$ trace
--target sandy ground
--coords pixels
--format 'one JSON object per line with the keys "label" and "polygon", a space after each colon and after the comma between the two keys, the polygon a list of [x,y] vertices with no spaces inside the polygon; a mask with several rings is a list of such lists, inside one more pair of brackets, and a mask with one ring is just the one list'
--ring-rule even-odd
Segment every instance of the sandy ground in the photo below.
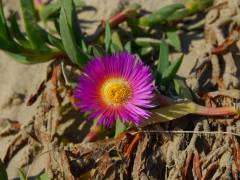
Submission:
{"label": "sandy ground", "polygon": [[[28,98],[34,91],[39,84],[44,78],[46,73],[46,68],[48,63],[33,65],[26,65],[20,64],[14,61],[9,57],[2,52],[0,52],[0,73],[1,71],[0,80],[0,120],[4,118],[8,118],[12,120],[18,120],[22,124],[27,123],[36,112],[36,106],[27,107],[25,103]],[[118,0],[87,0],[86,4],[97,8],[96,11],[84,12],[81,13],[80,18],[86,21],[95,22],[87,25],[87,32],[93,32],[97,24],[103,19],[109,17],[113,9],[117,7]],[[169,4],[173,2],[173,0],[131,0],[129,1],[142,3],[141,4],[143,8],[149,11],[157,9],[164,5]],[[22,150],[14,159],[9,166],[8,171],[10,178],[15,177],[17,171],[18,165],[22,158],[24,158],[24,152],[27,150]],[[179,72],[179,76],[186,76],[189,72],[194,62],[191,61],[191,57],[185,57],[182,67]],[[8,9],[19,9],[19,0],[5,0],[5,11],[8,11]],[[2,141],[0,138],[0,159],[4,154],[8,143],[11,137]],[[37,167],[32,167],[32,171],[30,174],[36,173],[41,167],[44,163],[38,160]]]}

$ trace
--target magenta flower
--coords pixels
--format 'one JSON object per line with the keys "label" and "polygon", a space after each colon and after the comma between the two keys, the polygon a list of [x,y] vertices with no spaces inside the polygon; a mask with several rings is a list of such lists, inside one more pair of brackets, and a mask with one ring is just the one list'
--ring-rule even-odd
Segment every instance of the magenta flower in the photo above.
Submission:
{"label": "magenta flower", "polygon": [[153,81],[151,73],[148,67],[143,64],[142,62],[137,60],[136,57],[128,53],[120,53],[109,56],[93,59],[86,65],[81,76],[80,77],[79,82],[74,92],[74,98],[77,98],[76,106],[80,108],[82,112],[89,112],[89,119],[98,119],[98,124],[103,124],[108,127],[111,127],[118,117],[122,122],[131,122],[138,126],[144,118],[145,120],[151,115],[147,108],[153,107],[151,104],[153,96]]}

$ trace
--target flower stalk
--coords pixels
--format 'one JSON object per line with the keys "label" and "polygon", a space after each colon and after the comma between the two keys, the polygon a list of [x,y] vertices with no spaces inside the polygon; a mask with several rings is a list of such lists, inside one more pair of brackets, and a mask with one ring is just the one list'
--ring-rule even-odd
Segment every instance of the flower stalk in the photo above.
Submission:
{"label": "flower stalk", "polygon": [[217,108],[211,107],[207,107],[198,105],[193,103],[192,106],[194,106],[195,111],[192,112],[199,115],[214,116],[221,116],[234,115],[238,113],[236,108],[232,106],[228,107],[215,107]]}

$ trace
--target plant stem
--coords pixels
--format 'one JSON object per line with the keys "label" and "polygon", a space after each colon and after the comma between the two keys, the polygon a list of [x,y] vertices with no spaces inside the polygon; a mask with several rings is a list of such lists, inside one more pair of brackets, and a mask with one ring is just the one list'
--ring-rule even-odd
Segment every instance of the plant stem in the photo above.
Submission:
{"label": "plant stem", "polygon": [[215,107],[217,108],[212,107],[208,107],[202,106],[195,104],[194,104],[196,112],[193,113],[201,115],[214,116],[219,116],[232,115],[237,114],[237,111],[235,107]]}

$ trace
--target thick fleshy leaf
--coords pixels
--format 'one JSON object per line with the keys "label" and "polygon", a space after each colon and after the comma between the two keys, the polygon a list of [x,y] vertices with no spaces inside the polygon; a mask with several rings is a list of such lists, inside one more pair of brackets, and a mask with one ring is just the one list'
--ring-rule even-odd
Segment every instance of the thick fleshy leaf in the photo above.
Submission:
{"label": "thick fleshy leaf", "polygon": [[181,56],[176,60],[164,71],[162,75],[162,79],[165,81],[171,81],[175,76],[178,70],[179,69],[183,59],[183,55]]}
{"label": "thick fleshy leaf", "polygon": [[188,100],[192,100],[192,95],[190,90],[187,86],[183,80],[179,79],[175,79],[173,80],[174,82],[174,86],[178,96],[183,98],[187,98]]}
{"label": "thick fleshy leaf", "polygon": [[161,42],[160,40],[146,37],[139,37],[137,38],[136,38],[134,42],[139,46],[143,47],[154,46],[159,47],[159,45]]}
{"label": "thick fleshy leaf", "polygon": [[157,69],[160,74],[163,74],[166,69],[168,68],[169,64],[169,58],[168,60],[169,52],[169,48],[166,42],[164,41],[166,40],[162,40],[160,44],[159,58],[158,61]]}
{"label": "thick fleshy leaf", "polygon": [[15,53],[9,52],[5,52],[15,60],[20,63],[27,64],[33,64],[46,62],[50,60],[59,55],[59,52],[44,53],[30,52]]}
{"label": "thick fleshy leaf", "polygon": [[131,41],[128,41],[124,46],[124,50],[125,50],[130,53],[132,52],[132,45]]}
{"label": "thick fleshy leaf", "polygon": [[0,0],[0,37],[5,38],[3,39],[11,40],[11,37],[8,29],[6,20],[4,14],[3,9],[3,5],[2,0]]}
{"label": "thick fleshy leaf", "polygon": [[21,180],[27,180],[26,174],[20,169],[18,171],[20,179]]}
{"label": "thick fleshy leaf", "polygon": [[145,47],[141,48],[139,53],[140,53],[141,56],[144,56],[150,54],[153,50],[155,48],[151,47]]}
{"label": "thick fleshy leaf", "polygon": [[179,36],[176,31],[177,30],[169,30],[168,32],[167,30],[167,35],[168,39],[167,40],[168,43],[176,49],[174,50],[181,51],[181,42]]}
{"label": "thick fleshy leaf", "polygon": [[176,3],[176,4],[169,5],[162,8],[148,15],[146,15],[140,18],[139,21],[139,25],[144,26],[151,26],[155,25],[162,24],[166,23],[167,18],[173,14],[173,13],[178,10],[186,7],[182,4],[180,4]]}
{"label": "thick fleshy leaf", "polygon": [[194,13],[205,10],[209,7],[213,5],[214,1],[215,0],[184,0],[184,3],[188,10],[192,13]]}
{"label": "thick fleshy leaf", "polygon": [[87,45],[83,39],[81,42],[82,49],[84,53],[87,53],[88,52],[88,48]]}
{"label": "thick fleshy leaf", "polygon": [[36,179],[39,180],[48,180],[49,179],[47,173],[46,172],[42,174]]}
{"label": "thick fleshy leaf", "polygon": [[89,46],[88,47],[88,52],[89,54],[93,54],[94,57],[101,57],[106,54],[106,53],[102,47],[98,46],[94,45],[96,46],[91,45]]}
{"label": "thick fleshy leaf", "polygon": [[4,39],[4,38],[0,36],[0,43],[1,41],[0,45],[0,49],[5,50],[3,51],[8,51],[14,53],[21,53],[25,51],[24,48],[19,45],[13,41]]}
{"label": "thick fleshy leaf", "polygon": [[182,117],[188,114],[195,113],[196,110],[195,107],[194,103],[187,101],[182,102],[178,103],[168,106],[161,107],[152,111],[152,114],[150,118],[142,123],[141,126],[151,125],[151,124],[164,122],[171,121],[178,118]]}
{"label": "thick fleshy leaf", "polygon": [[119,46],[117,46],[117,45],[112,43],[110,47],[110,52],[113,53],[121,52],[121,48],[120,50]]}
{"label": "thick fleshy leaf", "polygon": [[63,43],[62,43],[61,39],[58,38],[50,34],[48,34],[48,40],[51,45],[58,48],[59,50],[64,51]]}
{"label": "thick fleshy leaf", "polygon": [[3,180],[8,180],[8,176],[6,170],[6,169],[1,159],[0,160],[0,179]]}
{"label": "thick fleshy leaf", "polygon": [[190,14],[190,10],[189,12],[186,8],[183,9],[179,9],[172,14],[171,13],[171,17],[170,15],[167,19],[166,18],[167,22],[171,22],[180,20],[192,14]]}
{"label": "thick fleshy leaf", "polygon": [[43,52],[50,52],[50,48],[48,48],[45,41],[46,41],[46,35],[40,27],[37,22],[37,16],[35,8],[32,0],[21,0],[21,7],[23,15],[26,32],[29,40],[33,49]]}
{"label": "thick fleshy leaf", "polygon": [[115,131],[115,137],[116,137],[121,133],[125,131],[127,127],[120,119],[118,119],[116,120]]}
{"label": "thick fleshy leaf", "polygon": [[73,19],[74,6],[72,0],[68,0],[68,1],[63,0],[61,1],[62,5],[60,13],[60,32],[62,39],[64,48],[66,52],[72,61],[80,66],[82,66],[86,63],[87,59],[86,55],[83,54],[77,44],[77,38],[73,30],[73,24],[75,24],[78,22],[74,22]]}
{"label": "thick fleshy leaf", "polygon": [[57,2],[46,5],[45,5],[41,8],[39,13],[40,17],[43,21],[47,21],[50,18],[54,16],[57,16],[59,14],[61,6],[61,4],[58,0]]}
{"label": "thick fleshy leaf", "polygon": [[113,43],[116,47],[117,45],[117,47],[119,51],[123,51],[123,47],[118,31],[117,33],[116,31],[112,33],[112,45]]}
{"label": "thick fleshy leaf", "polygon": [[11,34],[23,47],[27,48],[31,48],[31,44],[29,42],[26,38],[24,34],[21,31],[17,22],[17,13],[14,13],[10,18],[10,23],[11,25],[10,30]]}
{"label": "thick fleshy leaf", "polygon": [[[51,17],[55,17],[55,16],[59,15],[61,7],[61,3],[62,2],[58,1],[56,2],[55,2],[45,5],[41,8],[39,13],[42,20],[45,21],[49,20]],[[75,4],[77,8],[80,8],[84,6],[86,4],[81,0],[74,0],[74,4]]]}
{"label": "thick fleshy leaf", "polygon": [[106,22],[105,33],[105,39],[104,40],[105,44],[105,48],[106,52],[109,52],[111,44],[111,31],[110,26],[108,21]]}
{"label": "thick fleshy leaf", "polygon": [[79,24],[77,18],[77,14],[76,10],[75,1],[73,0],[65,1],[67,0],[61,0],[61,7],[64,7],[66,13],[67,21],[72,29],[74,37],[76,38],[76,41],[77,45],[81,46],[81,42],[82,38],[81,29],[79,28]]}

